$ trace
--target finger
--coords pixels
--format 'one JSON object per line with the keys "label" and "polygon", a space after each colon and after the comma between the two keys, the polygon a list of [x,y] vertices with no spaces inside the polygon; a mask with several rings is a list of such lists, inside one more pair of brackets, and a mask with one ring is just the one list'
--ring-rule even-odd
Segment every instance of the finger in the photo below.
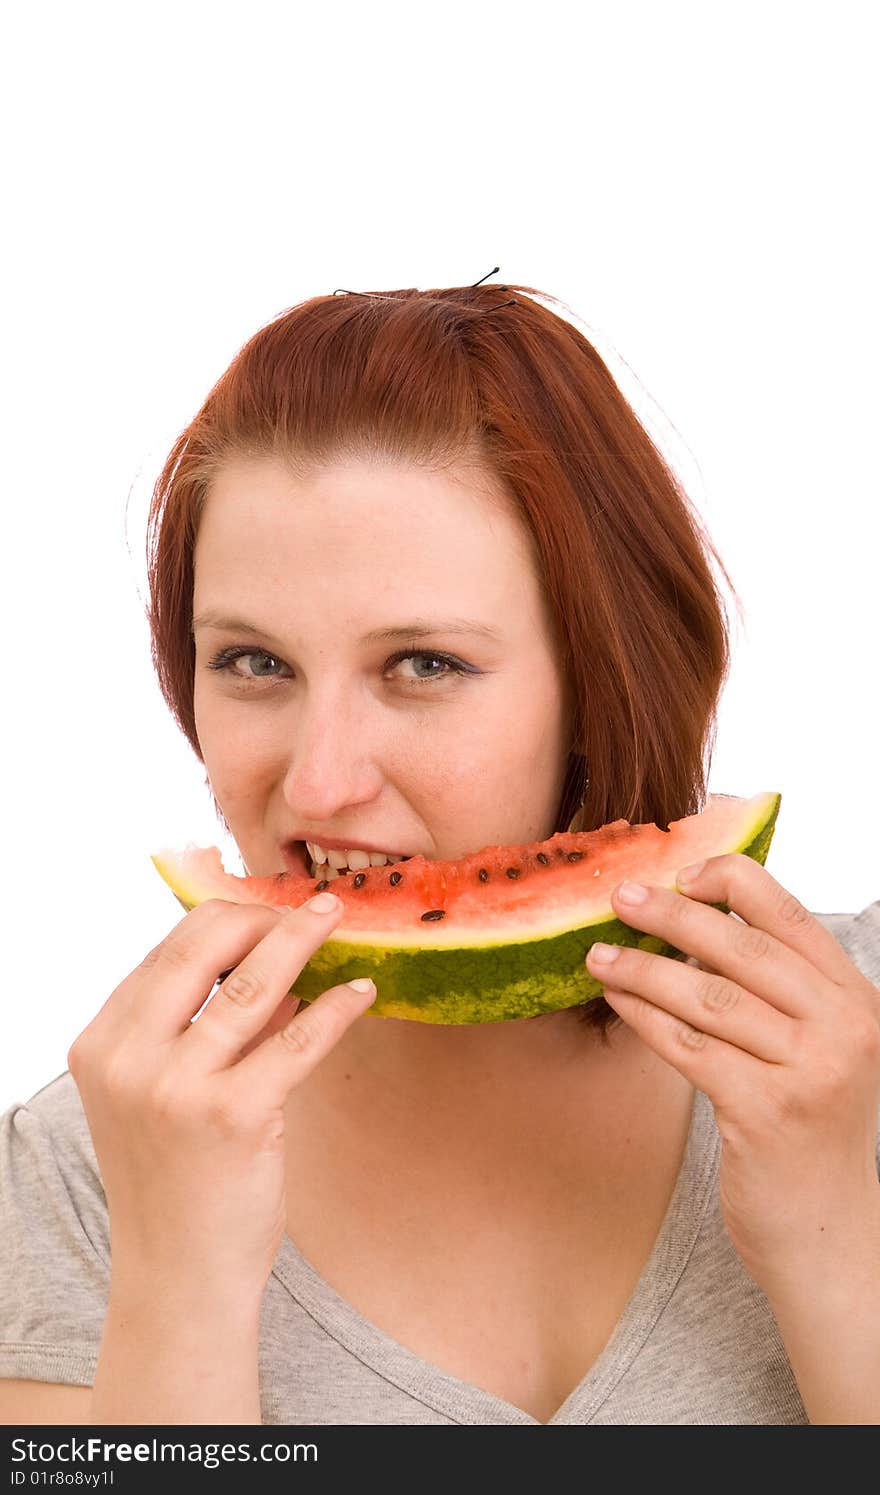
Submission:
{"label": "finger", "polygon": [[845,985],[851,981],[853,966],[842,947],[829,930],[805,908],[803,904],[759,863],[741,853],[730,853],[706,860],[696,878],[684,882],[680,872],[676,884],[687,898],[710,903],[723,903],[751,927],[765,931],[774,941],[837,985]]}
{"label": "finger", "polygon": [[367,992],[356,991],[350,984],[332,987],[298,1012],[289,1023],[266,1039],[227,1072],[226,1082],[239,1096],[243,1105],[259,1094],[268,1104],[281,1107],[294,1086],[306,1078],[339,1041],[355,1020],[363,1015],[376,998],[376,988],[371,981]]}
{"label": "finger", "polygon": [[185,1030],[208,998],[221,970],[233,967],[279,919],[279,911],[262,904],[238,904],[211,898],[188,912],[113,991],[87,1028],[99,1034],[102,1043],[135,1033],[152,1042],[169,1041]]}
{"label": "finger", "polygon": [[[753,925],[698,901],[696,897],[656,885],[647,886],[645,899],[637,904],[625,900],[623,886],[613,889],[612,908],[625,923],[647,934],[658,936],[676,949],[697,957],[703,963],[790,1017],[804,1017],[834,996],[838,990],[807,957],[785,944],[770,931],[773,917],[768,885],[760,885],[758,899],[749,905],[752,915],[761,921]],[[713,886],[709,895],[716,902],[732,905],[735,895],[730,889],[729,871],[723,887]]]}
{"label": "finger", "polygon": [[134,1028],[150,1041],[168,1041],[187,1031],[193,1019],[206,1002],[221,970],[235,968],[286,914],[265,905],[239,904],[212,898],[189,912],[122,982],[99,1014],[102,1037],[111,1039],[119,1032],[129,1033]]}
{"label": "finger", "polygon": [[598,960],[602,949],[593,946],[587,958],[592,975],[614,989],[643,998],[674,1023],[682,1023],[765,1062],[775,1064],[793,1062],[796,1037],[794,1020],[767,1002],[724,976],[636,948],[614,946],[606,948],[616,952],[611,962]]}
{"label": "finger", "polygon": [[646,997],[607,986],[603,989],[606,1001],[654,1052],[685,1076],[689,1082],[708,1096],[718,1111],[736,1114],[737,1108],[747,1112],[751,1098],[762,1093],[761,1087],[766,1087],[769,1067],[766,1062],[650,1002]]}
{"label": "finger", "polygon": [[[203,1067],[207,1057],[212,1067],[227,1068],[238,1059],[248,1041],[258,1036],[281,1004],[289,997],[291,988],[309,959],[330,935],[342,918],[345,905],[334,895],[322,894],[282,913],[262,939],[250,950],[225,979],[196,1022],[189,1029],[185,1058]],[[330,907],[324,906],[324,898],[332,899]]]}

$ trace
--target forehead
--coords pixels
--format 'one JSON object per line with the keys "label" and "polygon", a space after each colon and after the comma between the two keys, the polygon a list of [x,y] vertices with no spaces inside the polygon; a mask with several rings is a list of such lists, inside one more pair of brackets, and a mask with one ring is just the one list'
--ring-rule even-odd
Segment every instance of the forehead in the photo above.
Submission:
{"label": "forehead", "polygon": [[476,522],[491,515],[511,521],[515,519],[515,504],[494,476],[476,467],[454,467],[439,473],[418,465],[375,460],[350,460],[295,473],[280,461],[240,459],[224,465],[209,486],[206,507],[232,518],[236,513],[262,511],[268,516],[289,513],[307,513],[316,506],[332,514],[337,510],[362,510],[362,518],[410,512],[421,517],[434,512],[460,518],[469,511]]}
{"label": "forehead", "polygon": [[310,476],[293,476],[281,463],[241,461],[225,466],[210,487],[200,519],[196,548],[196,566],[262,564],[272,555],[299,558],[299,564],[349,569],[372,565],[393,577],[412,567],[421,575],[454,565],[484,576],[488,586],[487,567],[494,576],[534,569],[530,536],[518,516],[513,500],[486,474],[470,468],[438,473],[399,464],[353,461],[316,469]]}

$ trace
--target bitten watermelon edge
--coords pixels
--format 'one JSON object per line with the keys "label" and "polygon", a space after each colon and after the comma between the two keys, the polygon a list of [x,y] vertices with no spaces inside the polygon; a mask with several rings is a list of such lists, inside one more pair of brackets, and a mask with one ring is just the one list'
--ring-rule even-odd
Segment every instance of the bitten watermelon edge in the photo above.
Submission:
{"label": "bitten watermelon edge", "polygon": [[[765,864],[781,803],[781,793],[769,792],[749,798],[711,794],[702,813],[671,822],[667,832],[652,824],[631,825],[623,819],[589,832],[560,833],[547,840],[519,846],[491,846],[453,861],[432,861],[421,856],[334,880],[333,889],[346,906],[342,921],[304,967],[290,993],[309,1002],[331,987],[363,975],[374,979],[378,995],[366,1015],[448,1025],[509,1021],[573,1006],[601,995],[603,985],[585,969],[585,955],[595,941],[626,944],[684,961],[686,953],[621,921],[613,912],[609,895],[626,877],[674,888],[676,871],[691,862],[736,851]],[[190,846],[179,852],[167,848],[152,855],[154,865],[186,911],[211,898],[299,907],[315,890],[316,882],[307,876],[240,877],[224,872],[219,849]]]}

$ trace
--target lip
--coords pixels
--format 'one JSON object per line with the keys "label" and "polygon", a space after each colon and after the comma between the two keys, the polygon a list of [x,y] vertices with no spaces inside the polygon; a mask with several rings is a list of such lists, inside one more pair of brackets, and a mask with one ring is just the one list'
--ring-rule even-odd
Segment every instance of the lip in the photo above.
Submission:
{"label": "lip", "polygon": [[283,842],[280,849],[284,860],[286,869],[296,875],[307,876],[311,873],[305,844],[306,840],[316,842],[327,850],[355,849],[367,852],[381,851],[385,848],[356,841],[350,842],[334,839],[324,841],[311,836]]}
{"label": "lip", "polygon": [[318,835],[309,834],[290,839],[286,844],[291,845],[296,841],[302,843],[308,841],[318,844],[325,849],[342,850],[354,849],[369,852],[385,851],[386,847],[374,844],[363,843],[356,839],[348,840],[344,839],[328,838]]}

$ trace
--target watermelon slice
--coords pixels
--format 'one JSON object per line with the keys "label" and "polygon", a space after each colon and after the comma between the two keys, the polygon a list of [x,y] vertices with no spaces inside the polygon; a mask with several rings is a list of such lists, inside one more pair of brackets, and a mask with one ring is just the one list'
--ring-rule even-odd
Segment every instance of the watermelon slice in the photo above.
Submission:
{"label": "watermelon slice", "polygon": [[[772,791],[749,798],[711,794],[703,812],[671,823],[669,829],[619,820],[594,831],[560,833],[530,845],[489,846],[457,860],[433,861],[422,856],[337,877],[331,885],[346,907],[341,922],[305,966],[290,992],[308,1002],[329,988],[363,975],[373,977],[378,994],[367,1014],[442,1024],[473,1024],[524,1018],[578,1004],[601,994],[602,986],[585,968],[585,954],[594,942],[623,943],[685,961],[686,953],[617,919],[609,895],[627,877],[673,888],[679,868],[708,857],[739,851],[764,865],[782,798]],[[189,846],[180,852],[165,848],[151,856],[155,867],[187,911],[211,898],[281,907],[301,905],[316,891],[317,881],[288,871],[272,877],[240,877],[224,872],[219,849]]]}

